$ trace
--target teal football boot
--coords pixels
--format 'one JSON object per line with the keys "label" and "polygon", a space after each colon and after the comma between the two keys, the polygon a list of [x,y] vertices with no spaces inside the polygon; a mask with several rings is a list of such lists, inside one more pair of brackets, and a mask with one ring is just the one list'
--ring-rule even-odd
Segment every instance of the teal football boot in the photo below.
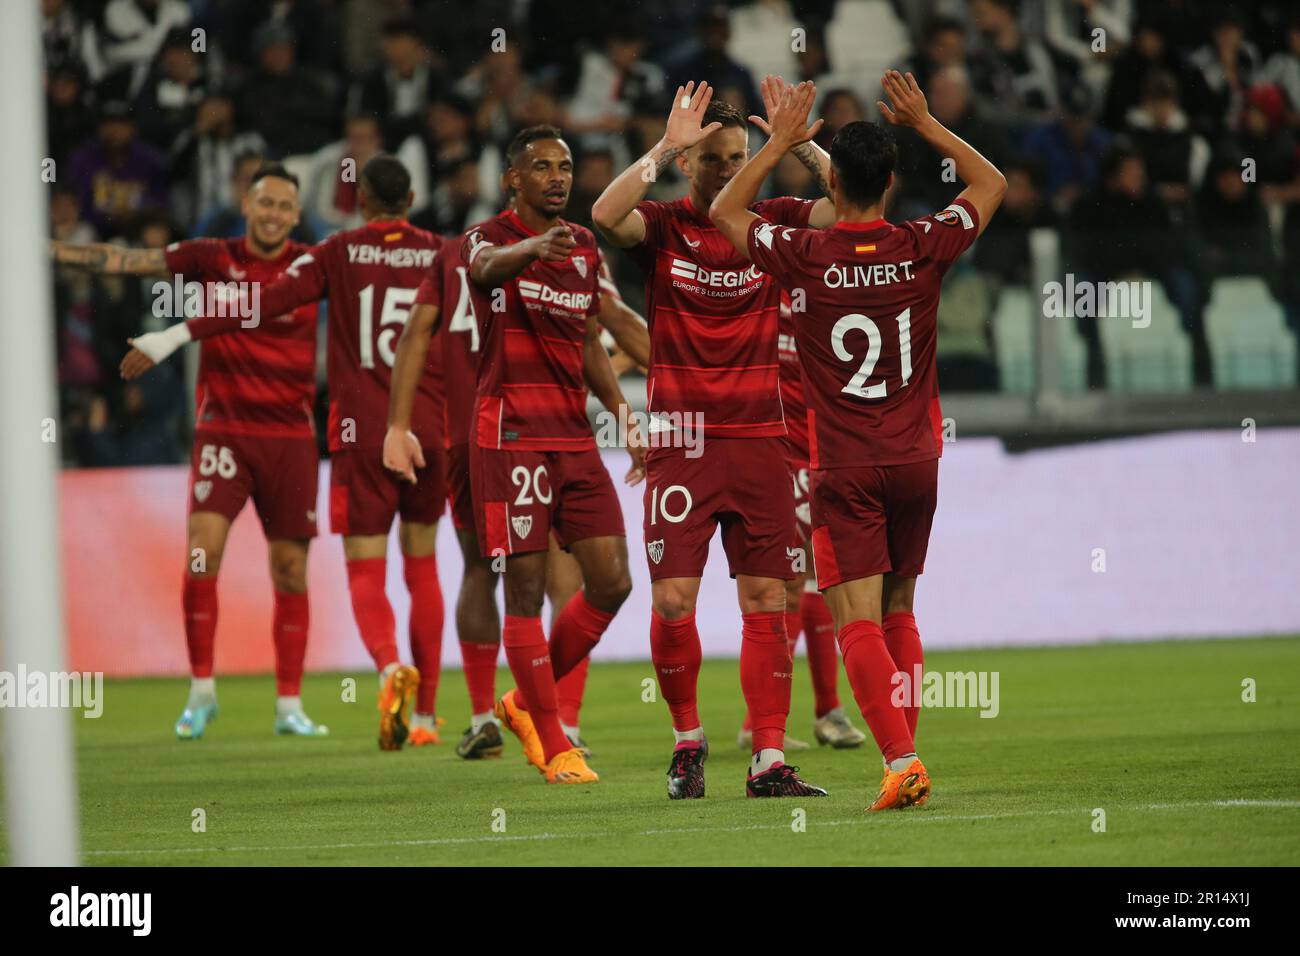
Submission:
{"label": "teal football boot", "polygon": [[174,728],[177,738],[183,740],[192,740],[201,738],[208,724],[216,719],[218,711],[216,699],[189,703],[186,707],[177,721]]}
{"label": "teal football boot", "polygon": [[329,730],[327,726],[315,722],[302,711],[294,711],[275,718],[274,731],[276,735],[290,735],[308,737],[323,737],[329,735]]}

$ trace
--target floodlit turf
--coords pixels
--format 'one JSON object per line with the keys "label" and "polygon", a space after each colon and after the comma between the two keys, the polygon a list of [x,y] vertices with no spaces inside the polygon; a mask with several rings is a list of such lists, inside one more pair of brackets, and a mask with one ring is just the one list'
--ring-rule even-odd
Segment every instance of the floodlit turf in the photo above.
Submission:
{"label": "floodlit turf", "polygon": [[[1300,638],[932,653],[927,669],[999,672],[1000,714],[984,720],[972,709],[923,712],[919,744],[937,789],[924,808],[866,816],[862,811],[881,775],[875,747],[837,752],[822,748],[790,755],[807,779],[830,790],[828,798],[755,801],[744,798],[745,759],[733,740],[742,713],[735,661],[707,661],[701,676],[702,714],[712,741],[705,800],[669,802],[663,787],[672,742],[665,705],[641,701],[649,663],[593,666],[581,723],[602,782],[586,787],[547,786],[508,736],[503,760],[466,763],[451,749],[467,719],[467,696],[460,671],[444,672],[439,707],[448,719],[443,746],[383,754],[375,747],[374,676],[358,676],[358,703],[341,702],[341,675],[312,676],[303,691],[309,712],[334,730],[329,740],[276,739],[271,732],[273,683],[270,678],[219,679],[221,715],[201,742],[178,743],[170,728],[184,701],[186,683],[174,680],[109,681],[101,720],[76,719],[84,860],[96,865],[329,864],[711,864],[1194,864],[1300,864]],[[811,691],[802,659],[796,668],[792,733],[811,738]],[[1257,681],[1257,703],[1242,702],[1242,679]],[[196,807],[206,814],[206,833],[191,831]],[[1094,832],[1094,808],[1105,810],[1105,832]],[[807,812],[803,833],[792,827],[799,810]],[[860,726],[843,679],[841,693]]]}

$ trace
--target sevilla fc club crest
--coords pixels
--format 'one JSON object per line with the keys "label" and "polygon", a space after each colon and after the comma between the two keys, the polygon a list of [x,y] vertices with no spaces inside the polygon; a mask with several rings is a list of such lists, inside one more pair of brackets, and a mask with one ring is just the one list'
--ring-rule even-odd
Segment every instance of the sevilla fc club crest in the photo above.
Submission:
{"label": "sevilla fc club crest", "polygon": [[647,542],[646,546],[648,555],[655,565],[658,565],[662,560],[664,549],[664,539],[659,539],[653,541]]}
{"label": "sevilla fc club crest", "polygon": [[585,280],[588,275],[588,265],[586,257],[576,257],[574,260],[574,265],[581,277]]}
{"label": "sevilla fc club crest", "polygon": [[212,489],[212,482],[208,480],[195,481],[193,489],[195,498],[199,503],[205,502],[209,496]]}
{"label": "sevilla fc club crest", "polygon": [[517,536],[521,539],[527,538],[532,528],[533,520],[531,515],[518,515],[511,518],[513,528]]}

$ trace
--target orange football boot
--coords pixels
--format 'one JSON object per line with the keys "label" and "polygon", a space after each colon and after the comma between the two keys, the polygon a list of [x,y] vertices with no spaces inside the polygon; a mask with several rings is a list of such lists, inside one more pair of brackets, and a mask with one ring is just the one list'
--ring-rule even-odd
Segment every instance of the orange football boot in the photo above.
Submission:
{"label": "orange football boot", "polygon": [[511,689],[498,700],[495,710],[496,717],[504,726],[517,736],[523,748],[526,760],[545,774],[547,766],[544,756],[544,750],[538,734],[528,712],[519,709],[515,703],[516,689]]}
{"label": "orange football boot", "polygon": [[400,750],[409,735],[408,714],[420,680],[418,669],[407,665],[399,665],[393,669],[386,679],[379,695],[378,708],[381,716],[378,741],[381,750]]}
{"label": "orange football boot", "polygon": [[441,743],[438,731],[445,723],[445,718],[437,717],[435,721],[435,728],[431,730],[421,727],[412,727],[407,740],[407,744],[414,747],[436,745]]}
{"label": "orange football boot", "polygon": [[931,790],[931,782],[927,772],[920,759],[916,757],[904,771],[886,771],[881,783],[879,794],[871,806],[867,808],[868,812],[890,809],[900,809],[912,806],[919,806],[927,800]]}
{"label": "orange football boot", "polygon": [[577,784],[594,783],[599,781],[598,775],[588,767],[580,749],[573,748],[556,755],[545,767],[543,772],[549,784]]}

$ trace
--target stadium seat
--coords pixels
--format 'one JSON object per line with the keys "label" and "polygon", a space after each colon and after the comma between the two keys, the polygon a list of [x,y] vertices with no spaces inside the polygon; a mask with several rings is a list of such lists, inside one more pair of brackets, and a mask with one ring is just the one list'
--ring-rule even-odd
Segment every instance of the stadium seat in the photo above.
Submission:
{"label": "stadium seat", "polygon": [[1072,319],[1044,319],[1040,303],[1026,287],[1009,286],[1002,288],[992,319],[995,351],[1004,392],[1030,393],[1036,386],[1034,321],[1057,321],[1057,357],[1062,391],[1082,391],[1086,384],[1086,349]]}
{"label": "stadium seat", "polygon": [[1146,284],[1150,297],[1150,325],[1136,329],[1128,318],[1110,318],[1100,320],[1100,332],[1105,358],[1108,387],[1114,390],[1160,392],[1186,391],[1192,386],[1191,347],[1177,311],[1170,302],[1161,283],[1147,280]]}
{"label": "stadium seat", "polygon": [[840,0],[825,33],[828,58],[835,68],[837,75],[865,78],[865,84],[859,84],[854,91],[874,113],[874,101],[880,97],[879,79],[885,70],[897,65],[911,45],[905,26],[897,17],[891,4],[885,0]]}
{"label": "stadium seat", "polygon": [[1221,388],[1245,389],[1289,388],[1296,382],[1296,341],[1285,324],[1283,311],[1271,294],[1265,282],[1257,277],[1217,278],[1212,287],[1210,301],[1206,311],[1206,331],[1214,364],[1216,385]]}

